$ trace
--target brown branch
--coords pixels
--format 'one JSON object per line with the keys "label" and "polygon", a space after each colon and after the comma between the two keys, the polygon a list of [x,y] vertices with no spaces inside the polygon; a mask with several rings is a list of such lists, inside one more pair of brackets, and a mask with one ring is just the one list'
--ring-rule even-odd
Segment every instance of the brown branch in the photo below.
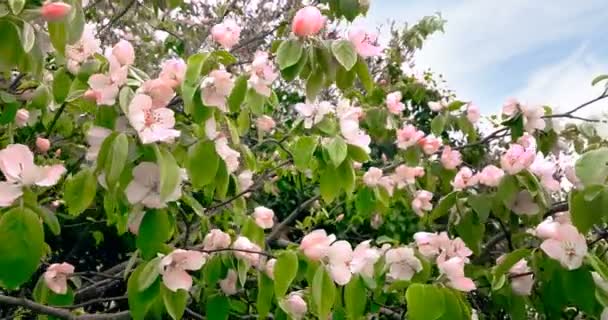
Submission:
{"label": "brown branch", "polygon": [[319,193],[300,204],[290,215],[285,218],[282,222],[275,226],[267,238],[266,242],[270,242],[276,239],[280,234],[285,229],[295,220],[296,220],[301,212],[305,209],[311,205],[321,197]]}
{"label": "brown branch", "polygon": [[52,307],[41,304],[25,298],[17,298],[0,294],[0,304],[7,305],[20,306],[28,309],[36,313],[46,315],[57,317],[62,319],[75,320],[108,320],[112,319],[115,320],[130,319],[130,311],[123,311],[115,313],[103,314],[75,315],[69,311],[56,307]]}
{"label": "brown branch", "polygon": [[58,306],[58,308],[67,309],[75,309],[79,308],[98,303],[114,301],[125,300],[129,297],[126,296],[120,296],[116,297],[103,297],[94,299],[84,302],[77,304],[65,306]]}

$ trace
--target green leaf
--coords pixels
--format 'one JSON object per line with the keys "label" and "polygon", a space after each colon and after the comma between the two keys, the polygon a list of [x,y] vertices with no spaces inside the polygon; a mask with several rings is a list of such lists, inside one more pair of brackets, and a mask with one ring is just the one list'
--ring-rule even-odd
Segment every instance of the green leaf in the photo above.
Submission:
{"label": "green leaf", "polygon": [[252,113],[256,115],[260,115],[264,114],[264,106],[267,99],[263,96],[258,93],[252,88],[251,88],[247,91],[246,98],[246,102],[250,109]]}
{"label": "green leaf", "polygon": [[347,20],[352,21],[358,16],[359,12],[359,1],[357,0],[336,0],[338,1],[340,13],[344,16]]}
{"label": "green leaf", "polygon": [[585,258],[588,264],[604,279],[608,279],[608,265],[602,260],[594,254],[589,253]]}
{"label": "green leaf", "polygon": [[463,214],[465,215],[460,217],[460,221],[455,227],[458,234],[470,249],[471,248],[475,254],[479,254],[481,250],[481,243],[483,236],[485,232],[485,224],[479,222],[476,215],[472,211],[468,211]]}
{"label": "green leaf", "polygon": [[576,161],[575,167],[576,175],[583,185],[587,186],[594,185],[602,185],[606,184],[608,176],[608,148],[605,147],[586,152]]}
{"label": "green leaf", "polygon": [[116,186],[125,167],[128,157],[129,142],[127,137],[124,133],[120,133],[114,138],[108,151],[108,154],[105,161],[106,182],[109,188],[112,189]]}
{"label": "green leaf", "polygon": [[131,101],[134,96],[134,92],[133,91],[130,87],[126,86],[125,86],[123,87],[122,87],[119,93],[119,105],[124,114],[128,114],[128,107]]}
{"label": "green leaf", "polygon": [[499,277],[507,273],[511,268],[514,265],[522,259],[528,257],[531,253],[530,249],[521,248],[523,249],[518,249],[509,253],[505,255],[501,262],[494,267],[493,272],[494,277]]}
{"label": "green leaf", "polygon": [[191,56],[188,59],[185,77],[181,88],[182,94],[182,98],[184,101],[184,111],[188,114],[192,114],[194,111],[195,105],[193,100],[196,92],[199,86],[199,80],[205,63],[209,55],[208,53],[199,53]]}
{"label": "green leaf", "polygon": [[302,55],[303,51],[302,45],[300,41],[293,39],[282,42],[279,47],[277,51],[277,56],[276,60],[278,65],[281,70],[283,70],[296,64],[300,59]]}
{"label": "green leaf", "polygon": [[318,144],[318,139],[313,136],[300,136],[296,142],[291,151],[294,157],[294,163],[297,168],[302,171],[308,168]]}
{"label": "green leaf", "polygon": [[356,74],[353,70],[349,71],[340,65],[337,69],[336,78],[336,86],[343,91],[349,90],[353,87]]}
{"label": "green leaf", "polygon": [[175,191],[179,186],[181,179],[181,174],[180,169],[173,155],[165,148],[159,147],[155,148],[160,174],[160,181],[159,185],[160,195],[160,200],[165,201],[171,197],[172,197]]}
{"label": "green leaf", "polygon": [[273,286],[273,282],[264,272],[258,272],[258,290],[256,302],[256,306],[258,313],[259,318],[262,319],[266,318],[271,309],[274,293]]}
{"label": "green leaf", "polygon": [[490,213],[492,206],[492,201],[491,196],[483,194],[478,194],[476,195],[472,194],[468,196],[467,201],[470,207],[476,212],[481,224],[482,223],[485,223]]}
{"label": "green leaf", "polygon": [[215,193],[217,198],[221,199],[225,198],[228,189],[229,181],[229,175],[225,164],[224,161],[221,161],[219,166],[215,180]]}
{"label": "green leaf", "polygon": [[214,143],[210,141],[200,141],[190,147],[188,151],[188,156],[186,160],[185,166],[187,170],[190,181],[195,189],[199,189],[213,182],[216,176],[218,170],[220,159],[216,152]]}
{"label": "green leaf", "polygon": [[40,85],[34,92],[32,98],[29,103],[30,108],[41,109],[46,109],[51,99],[51,93],[48,86],[44,85]]}
{"label": "green leaf", "polygon": [[61,227],[57,217],[55,213],[49,209],[43,206],[38,206],[36,202],[31,205],[26,205],[29,209],[33,211],[43,220],[44,224],[48,227],[52,234],[56,235],[56,236],[60,235],[61,231]]}
{"label": "green leaf", "polygon": [[38,216],[29,209],[16,207],[5,213],[0,217],[0,287],[11,289],[15,289],[29,280],[38,267],[45,250],[44,236],[44,232]]}
{"label": "green leaf", "polygon": [[68,73],[63,67],[54,72],[53,79],[53,92],[55,101],[59,104],[64,102],[69,93],[70,86],[72,82],[71,78]]}
{"label": "green leaf", "polygon": [[594,224],[600,224],[607,216],[604,210],[598,210],[598,208],[604,208],[608,203],[608,195],[605,191],[590,200],[585,199],[585,191],[572,190],[569,196],[569,209],[572,219],[572,223],[582,234],[586,234]]}
{"label": "green leaf", "polygon": [[365,62],[361,57],[359,57],[355,66],[355,71],[361,83],[367,92],[371,92],[372,91],[374,87],[374,83],[368,68],[368,66]]}
{"label": "green leaf", "polygon": [[25,5],[26,0],[10,0],[8,1],[11,11],[12,11],[14,15],[19,15],[23,9]]}
{"label": "green leaf", "polygon": [[319,319],[327,319],[330,313],[336,299],[336,293],[337,295],[335,284],[325,269],[326,266],[320,265],[317,269],[312,282],[312,295],[314,303],[317,309],[317,315]]}
{"label": "green leaf", "polygon": [[453,191],[440,199],[437,205],[433,210],[429,218],[431,222],[449,213],[449,210],[456,204],[457,196],[459,192],[457,191]]}
{"label": "green leaf", "polygon": [[224,295],[218,294],[219,295],[210,296],[207,301],[205,311],[206,309],[207,320],[224,320],[228,319],[230,308],[230,303],[228,298]]}
{"label": "green leaf", "polygon": [[434,135],[439,136],[443,133],[448,118],[442,114],[438,114],[431,122],[431,131]]}
{"label": "green leaf", "polygon": [[264,236],[265,236],[264,231],[261,227],[260,228],[252,217],[247,217],[244,222],[241,232],[241,234],[249,239],[253,242],[263,247],[265,239]]}
{"label": "green leaf", "polygon": [[60,20],[62,21],[50,22],[48,24],[48,29],[51,42],[53,46],[59,53],[63,55],[65,51],[65,47],[67,43],[68,31],[68,27],[65,20]]}
{"label": "green leaf", "polygon": [[92,202],[95,198],[97,187],[97,181],[92,169],[83,169],[75,175],[68,178],[65,183],[64,188],[64,198],[68,212],[71,216],[76,216],[80,214],[91,205]]}
{"label": "green leaf", "polygon": [[369,154],[364,150],[361,147],[349,144],[348,147],[348,154],[350,158],[354,161],[362,163],[364,163],[370,160]]}
{"label": "green leaf", "polygon": [[160,279],[158,278],[148,288],[143,291],[139,290],[138,280],[142,272],[146,265],[141,263],[130,275],[127,285],[127,292],[130,315],[134,320],[143,320],[151,307],[160,294]]}
{"label": "green leaf", "polygon": [[322,70],[316,69],[309,77],[306,83],[306,96],[310,101],[314,101],[323,88],[324,84],[324,74]]}
{"label": "green leaf", "polygon": [[145,260],[156,256],[157,253],[162,251],[163,245],[166,241],[170,239],[172,232],[172,224],[166,211],[162,210],[148,210],[145,214],[140,225],[136,241],[136,244]]}
{"label": "green leaf", "polygon": [[337,169],[337,174],[339,178],[339,182],[343,190],[349,194],[353,192],[355,188],[356,176],[354,169],[350,160],[345,160]]}
{"label": "green leaf", "polygon": [[26,22],[24,22],[21,34],[22,40],[22,44],[24,52],[27,53],[31,51],[35,43],[36,38],[35,31],[31,24]]}
{"label": "green leaf", "polygon": [[157,257],[144,264],[146,265],[142,268],[137,280],[138,291],[142,292],[144,291],[154,284],[154,283],[158,278],[160,269],[159,264],[162,258],[161,257]]}
{"label": "green leaf", "polygon": [[298,268],[298,259],[297,254],[293,251],[283,251],[277,258],[274,268],[274,289],[277,299],[282,298],[286,293],[291,283],[295,278],[297,274]]}
{"label": "green leaf", "polygon": [[510,206],[517,196],[519,189],[518,185],[517,180],[514,176],[509,175],[502,178],[500,183],[498,186],[496,197],[506,206]]}
{"label": "green leaf", "polygon": [[604,74],[596,77],[592,80],[591,85],[594,86],[598,83],[605,80],[608,80],[608,74]]}
{"label": "green leaf", "polygon": [[241,106],[244,101],[247,91],[247,76],[239,76],[235,81],[234,86],[227,100],[230,112],[234,112],[235,113],[241,111]]}
{"label": "green leaf", "polygon": [[344,290],[344,302],[347,315],[349,319],[360,319],[364,314],[366,309],[367,301],[367,290],[363,281],[360,276],[355,275],[345,287]]}
{"label": "green leaf", "polygon": [[0,116],[0,125],[5,125],[14,122],[16,115],[16,114],[18,110],[21,105],[19,102],[12,102],[10,103],[6,103],[3,107],[2,113]]}
{"label": "green leaf", "polygon": [[332,139],[329,143],[324,146],[327,151],[330,159],[334,167],[339,167],[341,163],[345,160],[348,153],[348,148],[346,142],[341,137],[337,136]]}
{"label": "green leaf", "polygon": [[339,195],[341,186],[340,188],[339,176],[337,175],[337,171],[333,168],[328,167],[320,173],[320,192],[322,197],[325,202],[330,203]]}
{"label": "green leaf", "polygon": [[331,48],[332,53],[338,62],[348,71],[352,69],[358,60],[358,56],[351,42],[346,40],[337,40],[332,43]]}
{"label": "green leaf", "polygon": [[179,289],[174,293],[163,285],[161,287],[161,292],[164,303],[166,309],[168,314],[175,320],[182,319],[186,307],[188,302],[188,294],[187,290]]}
{"label": "green leaf", "polygon": [[307,64],[308,60],[308,54],[304,50],[300,58],[297,62],[296,64],[281,70],[281,75],[285,81],[291,81],[295,79],[302,71]]}
{"label": "green leaf", "polygon": [[445,312],[445,298],[443,292],[437,287],[433,285],[414,283],[409,286],[406,292],[407,310],[408,319],[413,320],[435,320],[440,318]]}

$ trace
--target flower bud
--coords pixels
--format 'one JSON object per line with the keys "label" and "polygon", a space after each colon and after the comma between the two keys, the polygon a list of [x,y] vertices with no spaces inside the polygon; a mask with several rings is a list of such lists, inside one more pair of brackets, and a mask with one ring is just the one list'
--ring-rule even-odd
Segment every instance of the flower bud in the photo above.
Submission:
{"label": "flower bud", "polygon": [[311,6],[307,6],[297,11],[297,12],[292,22],[292,30],[294,34],[301,37],[312,36],[318,34],[325,24],[326,19],[321,13],[317,7]]}
{"label": "flower bud", "polygon": [[22,108],[17,111],[15,119],[15,122],[18,127],[22,127],[26,126],[29,119],[29,111],[25,109]]}
{"label": "flower bud", "polygon": [[50,148],[51,144],[50,140],[49,140],[45,138],[37,137],[36,142],[36,147],[38,151],[42,153],[46,153]]}
{"label": "flower bud", "polygon": [[286,310],[292,317],[296,319],[300,319],[306,314],[307,310],[307,305],[306,303],[299,294],[291,293],[285,301],[284,306]]}
{"label": "flower bud", "polygon": [[61,20],[65,18],[69,13],[71,9],[71,5],[63,2],[46,2],[42,7],[40,11],[42,17],[47,21],[52,22]]}

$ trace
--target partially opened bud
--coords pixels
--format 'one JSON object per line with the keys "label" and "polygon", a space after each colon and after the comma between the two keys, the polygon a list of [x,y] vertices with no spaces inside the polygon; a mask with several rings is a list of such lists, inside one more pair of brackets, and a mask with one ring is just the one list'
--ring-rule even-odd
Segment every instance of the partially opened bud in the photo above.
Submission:
{"label": "partially opened bud", "polygon": [[47,21],[51,22],[61,20],[65,18],[69,13],[71,9],[71,5],[63,2],[46,2],[42,7],[40,12],[42,17]]}
{"label": "partially opened bud", "polygon": [[36,146],[38,151],[42,153],[46,153],[50,148],[51,144],[49,140],[45,138],[38,137],[36,140]]}

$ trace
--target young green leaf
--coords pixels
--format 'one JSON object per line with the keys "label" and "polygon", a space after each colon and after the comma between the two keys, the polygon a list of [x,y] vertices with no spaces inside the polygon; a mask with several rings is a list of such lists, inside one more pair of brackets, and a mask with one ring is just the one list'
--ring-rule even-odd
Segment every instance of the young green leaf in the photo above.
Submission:
{"label": "young green leaf", "polygon": [[69,214],[73,216],[77,216],[90,206],[95,197],[97,189],[97,180],[91,169],[83,169],[75,175],[67,178],[64,187],[64,200]]}
{"label": "young green leaf", "polygon": [[331,48],[332,53],[338,62],[348,71],[349,71],[353,68],[357,61],[358,57],[354,47],[350,41],[344,40],[337,40],[332,43]]}
{"label": "young green leaf", "polygon": [[283,70],[294,65],[299,62],[301,55],[302,57],[303,50],[301,42],[299,40],[291,39],[282,42],[278,48],[276,61],[282,71]]}
{"label": "young green leaf", "polygon": [[320,265],[315,273],[312,284],[312,295],[314,303],[317,309],[317,315],[319,319],[326,319],[329,315],[336,299],[336,288],[333,281],[325,269],[326,266]]}
{"label": "young green leaf", "polygon": [[298,268],[298,258],[296,253],[292,251],[285,251],[278,256],[278,257],[274,267],[274,289],[277,299],[282,298],[286,293],[291,283],[295,278],[297,274]]}
{"label": "young green leaf", "polygon": [[189,148],[185,166],[187,170],[189,178],[194,188],[199,189],[213,182],[218,170],[220,159],[216,152],[214,143],[210,141],[200,141],[190,147]]}

